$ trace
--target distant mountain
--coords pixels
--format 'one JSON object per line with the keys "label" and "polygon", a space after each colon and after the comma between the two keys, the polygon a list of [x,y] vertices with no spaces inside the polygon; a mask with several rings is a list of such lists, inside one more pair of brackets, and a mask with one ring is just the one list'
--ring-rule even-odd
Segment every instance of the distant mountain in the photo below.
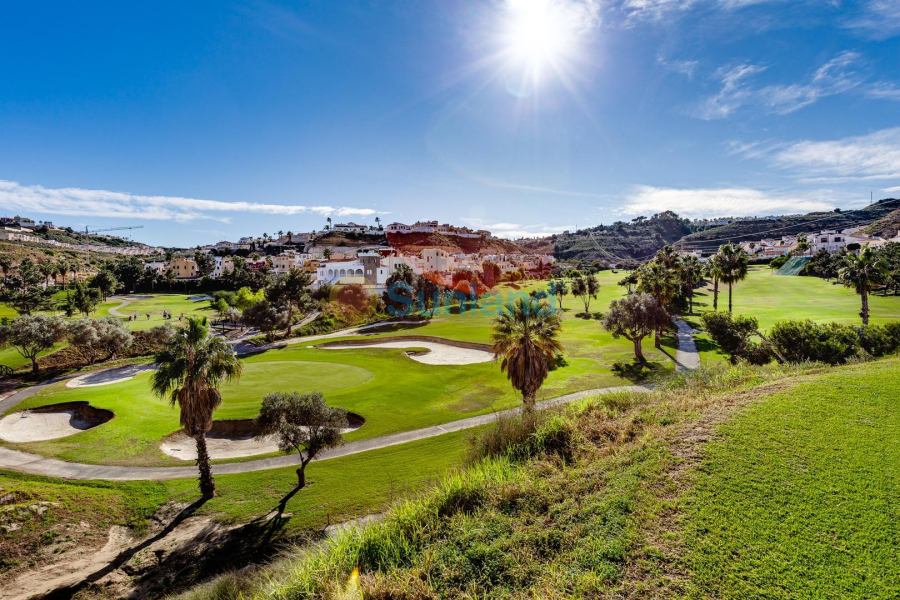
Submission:
{"label": "distant mountain", "polygon": [[900,230],[900,208],[890,213],[874,222],[866,228],[866,232],[871,235],[879,236],[887,239],[892,238],[897,235]]}
{"label": "distant mountain", "polygon": [[742,220],[692,233],[679,240],[679,246],[688,249],[698,248],[711,251],[716,245],[730,241],[734,242],[758,240],[762,238],[776,238],[828,229],[839,229],[869,225],[900,209],[900,199],[883,199],[867,207],[851,211],[816,212],[795,216],[784,216],[774,219],[763,218]]}
{"label": "distant mountain", "polygon": [[574,260],[599,260],[609,263],[618,263],[624,260],[644,260],[666,245],[674,242],[693,232],[693,226],[689,220],[681,218],[673,212],[668,211],[648,217],[639,217],[629,222],[616,222],[609,226],[603,225],[556,236],[555,255],[557,259]]}

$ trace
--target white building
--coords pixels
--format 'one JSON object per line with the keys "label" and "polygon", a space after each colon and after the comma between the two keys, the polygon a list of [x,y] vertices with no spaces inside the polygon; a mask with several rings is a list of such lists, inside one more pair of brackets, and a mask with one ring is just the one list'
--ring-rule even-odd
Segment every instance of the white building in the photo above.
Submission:
{"label": "white building", "polygon": [[334,225],[334,231],[349,232],[353,231],[361,233],[367,231],[368,227],[364,225],[357,224],[353,222],[350,222],[346,224],[338,224]]}

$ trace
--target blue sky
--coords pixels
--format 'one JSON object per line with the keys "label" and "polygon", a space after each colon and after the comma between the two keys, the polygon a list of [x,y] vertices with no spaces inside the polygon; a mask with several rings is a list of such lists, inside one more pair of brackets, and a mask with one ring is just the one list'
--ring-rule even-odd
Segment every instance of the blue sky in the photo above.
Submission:
{"label": "blue sky", "polygon": [[151,243],[188,246],[253,234],[320,229],[327,218],[363,222],[429,219],[477,225],[507,236],[539,235],[671,209],[687,217],[785,213],[867,204],[869,197],[900,196],[900,5],[897,0],[347,0],[285,2],[7,3],[0,27],[0,211],[73,226],[143,225],[134,238]]}

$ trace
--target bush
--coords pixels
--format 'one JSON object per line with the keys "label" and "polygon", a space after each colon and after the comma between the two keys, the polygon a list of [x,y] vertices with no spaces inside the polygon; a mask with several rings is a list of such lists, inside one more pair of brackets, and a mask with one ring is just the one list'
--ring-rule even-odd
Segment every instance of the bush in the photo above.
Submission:
{"label": "bush", "polygon": [[701,318],[706,331],[723,352],[729,354],[732,364],[736,364],[738,359],[743,359],[751,364],[760,365],[768,363],[772,358],[771,350],[765,345],[750,341],[751,336],[758,335],[758,321],[753,317],[735,316],[726,312],[707,312]]}
{"label": "bush", "polygon": [[787,361],[796,363],[806,361],[821,362],[833,365],[843,363],[859,355],[861,348],[860,337],[855,327],[835,323],[819,324],[807,320],[803,321],[786,321],[777,323],[770,332],[769,339],[775,348]]}
{"label": "bush", "polygon": [[895,353],[900,349],[900,323],[892,323],[885,326],[871,325],[859,328],[859,342],[861,347],[870,355],[874,357],[880,357]]}
{"label": "bush", "polygon": [[573,437],[572,422],[561,415],[548,416],[545,412],[530,415],[522,414],[511,416],[499,416],[496,425],[470,438],[467,459],[468,464],[475,464],[485,458],[505,457],[515,461],[524,461],[540,454],[555,454],[568,461],[572,454]]}

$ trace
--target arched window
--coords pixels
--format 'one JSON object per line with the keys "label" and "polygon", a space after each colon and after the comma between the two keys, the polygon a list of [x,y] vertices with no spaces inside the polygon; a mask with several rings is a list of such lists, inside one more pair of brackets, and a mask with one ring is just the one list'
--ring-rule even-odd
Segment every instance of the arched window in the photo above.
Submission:
{"label": "arched window", "polygon": [[363,273],[362,269],[357,269],[356,272],[357,275],[363,275]]}
{"label": "arched window", "polygon": [[345,269],[341,269],[340,271],[340,275],[342,276],[346,275],[346,273]]}
{"label": "arched window", "polygon": [[333,269],[328,269],[328,274],[329,276],[333,276],[334,272],[333,273]]}

